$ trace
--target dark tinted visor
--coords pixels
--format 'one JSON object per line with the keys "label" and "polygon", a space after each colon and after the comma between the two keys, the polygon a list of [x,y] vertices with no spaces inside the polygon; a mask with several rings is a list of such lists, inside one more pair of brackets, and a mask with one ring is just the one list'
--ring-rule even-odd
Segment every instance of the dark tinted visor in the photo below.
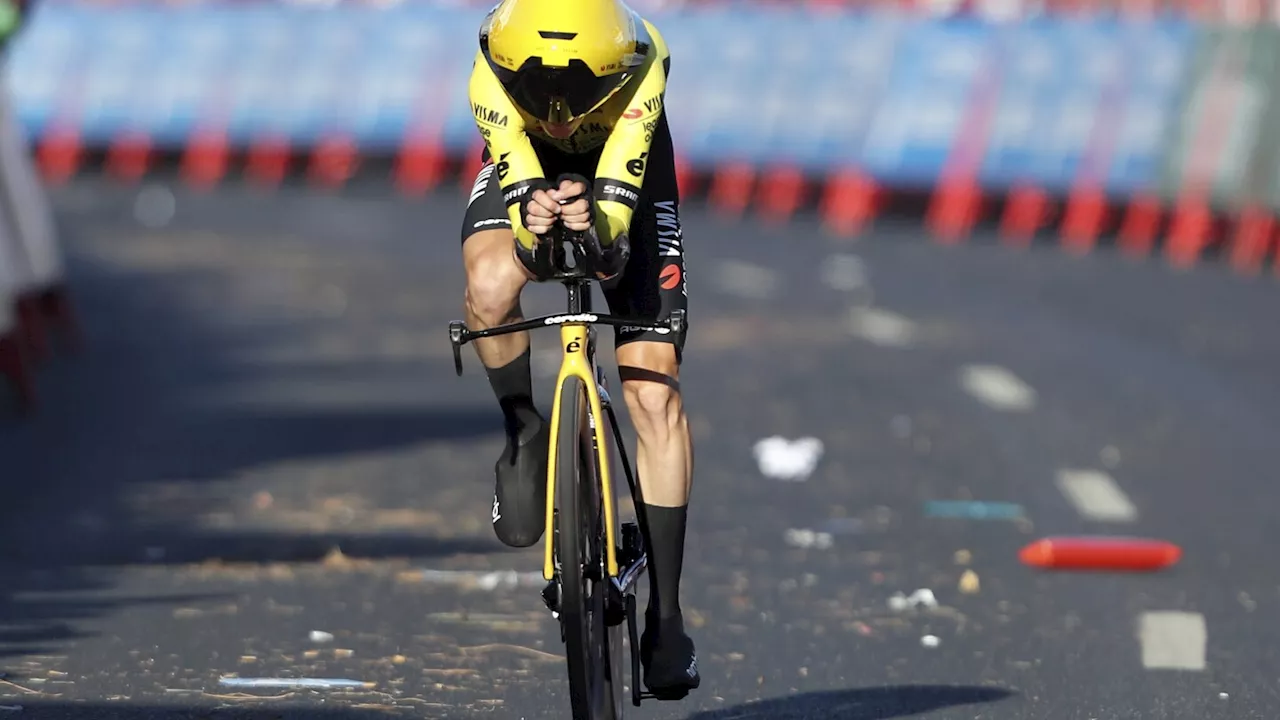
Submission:
{"label": "dark tinted visor", "polygon": [[629,72],[617,72],[601,77],[596,76],[588,65],[580,59],[571,60],[567,67],[547,67],[542,64],[541,58],[533,57],[528,59],[520,69],[514,72],[490,63],[506,91],[521,108],[538,119],[551,123],[564,124],[588,113],[629,77]]}

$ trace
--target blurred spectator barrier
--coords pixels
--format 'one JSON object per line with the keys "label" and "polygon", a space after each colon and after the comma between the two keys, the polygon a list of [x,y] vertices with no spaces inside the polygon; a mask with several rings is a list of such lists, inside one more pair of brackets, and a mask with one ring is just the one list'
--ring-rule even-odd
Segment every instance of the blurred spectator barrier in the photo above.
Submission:
{"label": "blurred spectator barrier", "polygon": [[13,97],[0,94],[0,305],[0,374],[11,380],[23,409],[32,410],[36,401],[31,367],[49,355],[53,338],[51,330],[63,332],[72,342],[79,339],[65,276],[62,251],[56,234],[52,210],[32,160],[29,140],[15,110]]}
{"label": "blurred spectator barrier", "polygon": [[[1086,251],[1107,228],[1118,230],[1126,249],[1147,250],[1172,206],[1170,257],[1192,257],[1212,239],[1214,212],[1270,219],[1280,199],[1274,136],[1280,126],[1274,102],[1276,29],[1203,26],[1180,18],[1046,17],[997,24],[972,17],[930,18],[894,12],[834,10],[821,16],[784,6],[728,6],[669,9],[651,14],[670,43],[674,59],[666,107],[685,170],[709,175],[708,198],[728,211],[754,206],[784,217],[815,198],[833,232],[856,233],[880,206],[884,189],[930,192],[929,225],[941,239],[962,239],[977,220],[987,198],[1003,198],[1002,231],[1010,243],[1025,243],[1046,227],[1054,203],[1062,203],[1060,232],[1070,247]],[[121,176],[138,177],[155,151],[181,152],[188,180],[215,183],[228,169],[228,155],[243,151],[250,174],[279,180],[291,155],[309,155],[312,176],[336,185],[346,180],[358,155],[393,156],[401,189],[420,191],[442,180],[446,158],[474,170],[479,141],[465,95],[482,7],[331,5],[95,6],[64,3],[42,5],[14,48],[11,77],[23,126],[41,143],[42,167],[55,180],[73,173],[82,148],[108,148],[108,167]],[[1273,234],[1269,223],[1261,232],[1264,251]],[[1179,232],[1196,239],[1174,247]]]}

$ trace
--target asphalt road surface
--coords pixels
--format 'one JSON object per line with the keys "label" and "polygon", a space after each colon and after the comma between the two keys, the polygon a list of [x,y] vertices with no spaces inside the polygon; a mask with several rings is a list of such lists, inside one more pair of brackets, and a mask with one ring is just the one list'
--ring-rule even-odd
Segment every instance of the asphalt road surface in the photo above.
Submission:
{"label": "asphalt road surface", "polygon": [[[1280,714],[1280,576],[1276,468],[1280,407],[1280,288],[1272,278],[1240,279],[1216,264],[1177,274],[1156,261],[1130,262],[1105,249],[1080,259],[1046,246],[1018,252],[982,240],[945,249],[891,226],[853,244],[826,238],[808,221],[773,227],[716,219],[692,207],[684,217],[692,327],[683,379],[698,455],[683,601],[699,650],[704,686],[681,703],[647,703],[629,717],[698,720],[953,718],[1074,720],[1272,718]],[[0,420],[0,472],[6,491],[0,514],[0,718],[566,718],[566,677],[555,625],[537,597],[541,547],[512,552],[495,541],[488,520],[499,425],[489,388],[470,350],[464,378],[453,375],[445,323],[460,316],[459,190],[412,203],[378,197],[177,192],[175,215],[165,189],[119,190],[83,182],[56,195],[90,347],[82,357],[62,355],[41,372],[42,415],[30,421]],[[1041,536],[1072,533],[1143,535],[1177,542],[1186,552],[1178,566],[1155,574],[1065,574],[1020,565],[1017,550]],[[353,689],[245,689],[222,684],[221,677],[343,678],[365,683]],[[1016,504],[978,518],[937,516],[933,500]],[[546,399],[554,337],[536,338],[538,391]],[[527,313],[559,309],[559,287],[532,288]],[[809,461],[811,474],[779,480],[763,470]],[[935,600],[904,608],[894,595],[921,597]],[[757,457],[757,442],[773,436],[773,450]]]}

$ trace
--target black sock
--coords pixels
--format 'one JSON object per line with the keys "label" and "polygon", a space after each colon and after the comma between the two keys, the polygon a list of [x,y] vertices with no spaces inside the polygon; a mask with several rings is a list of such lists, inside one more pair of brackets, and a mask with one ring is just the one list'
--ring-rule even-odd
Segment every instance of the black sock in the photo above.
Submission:
{"label": "black sock", "polygon": [[656,611],[660,620],[680,615],[679,588],[682,569],[687,520],[687,506],[673,507],[656,506],[645,503],[644,510],[648,525],[649,544],[649,563],[651,575],[649,613]]}
{"label": "black sock", "polygon": [[543,424],[532,399],[531,356],[530,349],[526,349],[523,353],[506,365],[498,368],[486,368],[487,375],[502,410],[507,433],[513,437],[519,437],[522,442],[526,440]]}

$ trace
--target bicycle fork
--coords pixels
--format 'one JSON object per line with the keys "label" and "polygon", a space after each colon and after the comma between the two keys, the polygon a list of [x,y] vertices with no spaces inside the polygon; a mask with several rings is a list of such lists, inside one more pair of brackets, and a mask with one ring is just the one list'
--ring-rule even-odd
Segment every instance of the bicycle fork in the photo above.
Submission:
{"label": "bicycle fork", "polygon": [[[619,575],[610,579],[606,610],[606,624],[612,626],[635,618],[628,618],[627,596],[633,593],[635,584],[647,568],[647,557],[642,533],[638,523],[620,523],[619,547],[616,552],[619,566]],[[633,499],[636,497],[634,476],[629,463],[618,427],[607,386],[606,376],[602,368],[596,367],[596,383],[602,409],[609,415],[614,437]],[[543,601],[555,620],[559,618],[559,582],[560,570],[558,556],[556,562],[556,578],[548,582],[541,593]],[[593,451],[599,458],[599,449],[594,437],[597,420],[588,407],[588,422],[592,437]],[[559,547],[559,528],[558,509],[553,514],[554,547]],[[604,577],[596,577],[589,571],[588,577],[594,581],[602,581]]]}

